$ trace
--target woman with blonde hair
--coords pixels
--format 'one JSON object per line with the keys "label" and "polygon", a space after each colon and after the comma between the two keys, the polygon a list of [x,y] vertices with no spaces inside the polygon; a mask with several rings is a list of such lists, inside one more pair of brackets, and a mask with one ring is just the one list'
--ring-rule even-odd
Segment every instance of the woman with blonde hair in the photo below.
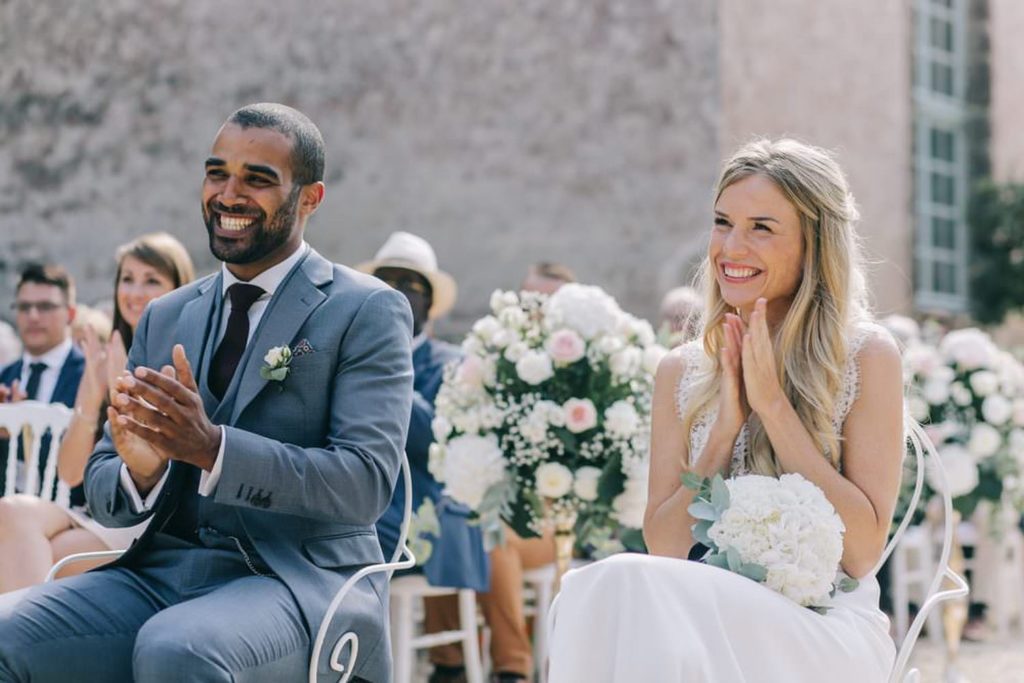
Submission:
{"label": "woman with blonde hair", "polygon": [[[878,609],[879,589],[873,573],[884,549],[898,493],[904,446],[901,360],[894,339],[868,316],[855,230],[856,210],[840,167],[827,152],[792,140],[756,141],[743,147],[726,163],[718,183],[704,277],[707,308],[702,337],[671,352],[658,368],[654,392],[649,492],[643,532],[651,555],[620,555],[567,574],[553,611],[550,674],[552,683],[571,681],[820,681],[862,683],[887,680],[895,655],[885,615]],[[824,615],[801,606],[765,586],[731,572],[688,559],[694,544],[689,508],[695,494],[680,483],[687,472],[701,476],[798,473],[822,490],[845,525],[841,570],[860,582],[853,592],[836,594]]]}
{"label": "woman with blonde hair", "polygon": [[[42,582],[53,563],[73,553],[125,548],[143,531],[142,526],[120,529],[102,527],[90,517],[82,489],[85,465],[101,433],[105,418],[109,381],[124,370],[134,331],[148,302],[195,279],[193,265],[185,247],[171,235],[162,232],[144,235],[118,248],[116,258],[113,334],[108,344],[102,343],[94,329],[88,326],[83,329],[82,348],[86,358],[85,367],[76,398],[73,418],[61,443],[58,458],[58,475],[72,490],[70,510],[32,496],[19,495],[0,498],[0,593],[27,587]],[[79,573],[95,565],[83,561],[69,567],[62,575]]]}

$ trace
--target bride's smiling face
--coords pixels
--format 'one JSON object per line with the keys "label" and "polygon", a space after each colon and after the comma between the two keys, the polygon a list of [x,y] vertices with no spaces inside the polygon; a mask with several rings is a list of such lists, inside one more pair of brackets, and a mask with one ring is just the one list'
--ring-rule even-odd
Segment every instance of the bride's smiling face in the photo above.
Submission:
{"label": "bride's smiling face", "polygon": [[804,240],[798,212],[773,181],[762,175],[755,174],[731,184],[722,191],[715,207],[715,218],[708,254],[722,297],[729,306],[739,308],[747,319],[758,298],[763,297],[768,300],[768,318],[771,323],[782,319],[799,286],[802,276],[804,253]]}

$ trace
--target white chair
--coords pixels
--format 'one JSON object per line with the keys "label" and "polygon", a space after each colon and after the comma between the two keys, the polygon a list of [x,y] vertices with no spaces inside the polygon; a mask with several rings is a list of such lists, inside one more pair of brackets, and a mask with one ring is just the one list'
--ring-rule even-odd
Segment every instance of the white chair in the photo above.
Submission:
{"label": "white chair", "polygon": [[[444,644],[461,643],[465,670],[468,683],[483,683],[483,671],[478,639],[478,623],[476,594],[474,590],[431,586],[423,575],[402,575],[392,579],[390,585],[393,667],[393,682],[398,683],[412,683],[416,651]],[[460,629],[417,635],[417,624],[421,623],[423,599],[427,597],[453,595],[457,595],[459,609]]]}
{"label": "white chair", "polygon": [[[70,491],[68,486],[57,479],[57,457],[60,441],[72,418],[74,412],[64,405],[32,401],[0,404],[0,427],[10,435],[6,457],[6,478],[3,496],[9,496],[17,492],[40,497],[66,507],[69,503]],[[39,466],[44,436],[47,432],[51,434],[41,482],[39,475]],[[20,466],[18,458],[19,442],[24,449],[24,463]]]}
{"label": "white chair", "polygon": [[[899,648],[889,679],[890,683],[915,683],[921,679],[917,668],[904,672],[916,641],[925,621],[935,606],[944,601],[966,597],[969,589],[963,578],[950,569],[949,560],[952,544],[954,519],[950,494],[941,460],[927,436],[916,422],[908,417],[906,431],[914,450],[916,461],[916,478],[914,492],[907,512],[881,556],[872,573],[875,574],[902,540],[919,502],[925,474],[925,453],[930,460],[940,491],[944,514],[942,533],[942,543],[937,564],[917,615],[907,629]],[[943,580],[950,580],[955,587],[940,590]]]}

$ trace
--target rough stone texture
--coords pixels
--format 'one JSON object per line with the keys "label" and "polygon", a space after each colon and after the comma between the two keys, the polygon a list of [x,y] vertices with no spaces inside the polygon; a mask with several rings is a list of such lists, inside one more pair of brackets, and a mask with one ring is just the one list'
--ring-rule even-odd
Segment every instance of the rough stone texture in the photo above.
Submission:
{"label": "rough stone texture", "polygon": [[911,32],[908,2],[888,0],[863,0],[856,2],[809,2],[805,0],[725,0],[719,4],[721,33],[722,141],[725,153],[755,136],[789,136],[834,150],[848,177],[861,212],[859,231],[873,265],[869,273],[874,303],[879,312],[908,311],[912,304],[911,131],[910,86]]}
{"label": "rough stone texture", "polygon": [[1016,0],[989,0],[989,29],[991,58],[990,85],[991,157],[993,174],[998,180],[1024,182],[1024,137],[1021,133],[1024,108],[1024,88],[1021,83],[1024,72],[1024,41],[1020,40],[1024,32],[1024,4]]}
{"label": "rough stone texture", "polygon": [[320,125],[328,145],[328,198],[307,232],[310,242],[330,258],[349,264],[369,257],[392,229],[410,229],[435,242],[443,266],[456,276],[464,291],[449,330],[480,314],[493,287],[516,285],[527,264],[538,259],[562,260],[577,269],[582,279],[602,284],[638,314],[653,315],[660,291],[680,280],[701,244],[719,152],[716,9],[706,0],[564,0],[326,1],[293,5],[272,0],[171,0],[64,3],[0,0],[0,240],[0,302],[8,302],[14,267],[28,257],[43,257],[69,264],[87,301],[109,296],[112,248],[140,232],[165,228],[185,240],[203,273],[213,267],[199,218],[198,191],[203,160],[219,124],[233,108],[255,100],[277,100],[299,107]]}

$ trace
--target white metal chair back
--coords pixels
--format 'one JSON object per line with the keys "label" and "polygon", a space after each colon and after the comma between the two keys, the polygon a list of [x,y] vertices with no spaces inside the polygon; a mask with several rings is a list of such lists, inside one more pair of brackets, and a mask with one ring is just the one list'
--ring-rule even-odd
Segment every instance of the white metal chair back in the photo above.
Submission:
{"label": "white metal chair back", "polygon": [[[965,597],[969,590],[967,583],[949,567],[949,558],[952,548],[954,518],[950,493],[941,459],[930,440],[914,419],[906,418],[906,432],[914,451],[916,462],[916,478],[914,490],[907,512],[887,545],[873,571],[872,576],[880,569],[901,539],[910,523],[919,502],[925,476],[926,456],[934,474],[933,484],[938,482],[944,511],[943,528],[943,542],[938,563],[924,600],[903,641],[900,645],[890,677],[890,683],[909,683],[919,680],[919,672],[915,669],[904,672],[920,632],[931,610],[940,602]],[[953,588],[940,590],[944,578],[955,584]]]}
{"label": "white metal chair back", "polygon": [[[322,653],[329,627],[346,596],[357,583],[370,575],[378,573],[386,573],[389,579],[395,571],[413,568],[416,563],[415,557],[407,544],[408,533],[412,511],[412,485],[411,472],[407,456],[403,455],[401,470],[406,492],[403,515],[398,541],[390,560],[380,564],[370,565],[361,569],[351,576],[335,594],[319,627],[313,646],[309,662],[308,677],[309,683],[317,683],[317,664]],[[358,634],[346,631],[335,643],[329,659],[329,667],[340,675],[338,683],[347,683],[352,676],[355,669],[358,656],[359,643]],[[346,662],[342,662],[342,656],[345,652],[347,645],[350,651]]]}
{"label": "white metal chair back", "polygon": [[[71,490],[57,478],[57,457],[60,441],[74,413],[65,405],[31,401],[21,401],[13,403],[0,404],[0,428],[6,430],[10,436],[7,449],[5,468],[6,477],[3,495],[8,496],[17,492],[41,497],[67,507]],[[48,431],[50,435],[41,482],[39,465],[42,454],[43,437]],[[18,452],[20,443],[24,451],[24,464],[19,468]]]}

